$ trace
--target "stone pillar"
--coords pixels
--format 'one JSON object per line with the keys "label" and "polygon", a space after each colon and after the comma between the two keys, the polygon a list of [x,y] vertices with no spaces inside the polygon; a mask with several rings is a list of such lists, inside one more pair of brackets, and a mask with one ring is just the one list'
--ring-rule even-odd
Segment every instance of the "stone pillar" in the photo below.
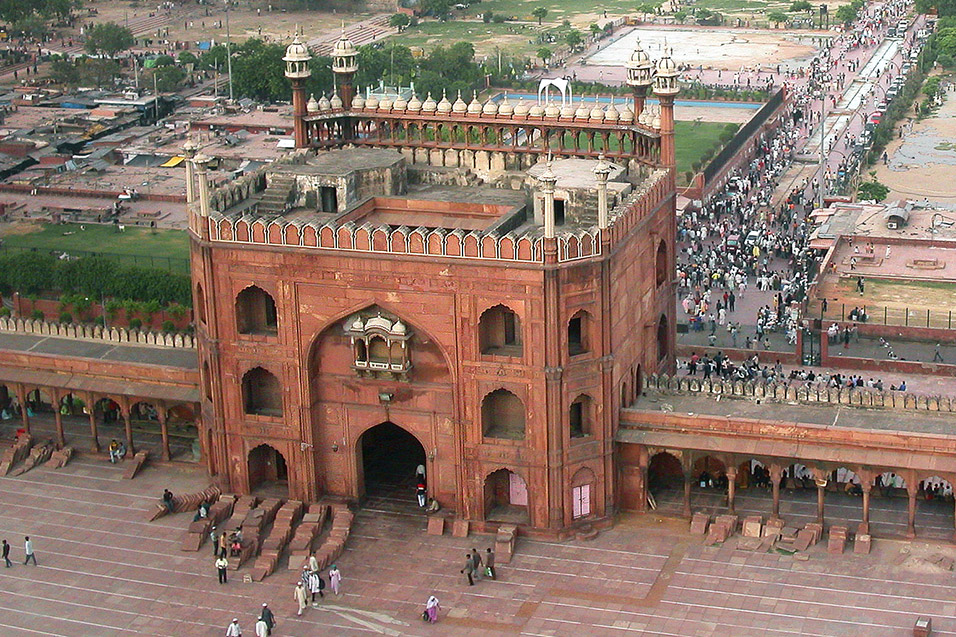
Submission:
{"label": "stone pillar", "polygon": [[120,412],[124,422],[127,451],[131,456],[135,454],[135,447],[134,447],[132,430],[131,417],[128,406],[121,406]]}
{"label": "stone pillar", "polygon": [[728,509],[730,514],[735,514],[735,497],[737,470],[735,466],[731,465],[726,469],[726,474],[728,481],[728,492],[727,496],[728,500]]}
{"label": "stone pillar", "polygon": [[57,440],[59,447],[65,446],[65,437],[62,419],[62,415],[60,410],[61,406],[60,402],[61,397],[58,391],[54,389],[52,389],[53,406]]}
{"label": "stone pillar", "polygon": [[817,523],[823,526],[824,522],[825,496],[825,489],[828,483],[827,479],[822,478],[818,478],[815,480],[817,489]]}
{"label": "stone pillar", "polygon": [[162,457],[164,461],[169,461],[171,457],[169,445],[169,439],[167,421],[167,414],[166,405],[160,402],[157,406],[157,414],[161,429],[162,441]]}
{"label": "stone pillar", "polygon": [[96,403],[95,396],[91,394],[88,397],[88,413],[92,439],[91,450],[95,453],[100,453],[100,445],[98,439],[98,425],[96,419],[95,409]]}
{"label": "stone pillar", "polygon": [[196,154],[197,148],[195,144],[191,139],[187,139],[183,147],[185,159],[186,179],[186,190],[187,206],[195,201],[195,167],[192,161]]}
{"label": "stone pillar", "polygon": [[551,169],[551,162],[549,161],[546,166],[545,170],[538,179],[541,186],[541,191],[543,195],[543,214],[544,236],[547,239],[553,239],[555,235],[554,193],[557,180]]}
{"label": "stone pillar", "polygon": [[775,520],[779,519],[780,493],[780,485],[782,478],[783,469],[780,465],[772,464],[769,469],[773,498],[773,506],[771,519]]}
{"label": "stone pillar", "polygon": [[309,142],[305,120],[307,113],[307,103],[306,92],[303,79],[297,78],[291,79],[292,89],[292,98],[294,125],[294,142],[296,148],[306,148]]}
{"label": "stone pillar", "polygon": [[869,526],[870,503],[870,499],[872,487],[872,483],[864,481],[861,482],[863,505],[862,520],[863,524]]}
{"label": "stone pillar", "polygon": [[21,418],[23,427],[26,432],[30,434],[30,422],[27,405],[27,400],[26,400],[28,393],[24,385],[17,383],[16,386],[16,391],[21,410]]}
{"label": "stone pillar", "polygon": [[915,524],[917,505],[918,483],[914,480],[913,481],[907,480],[908,510],[908,517],[906,538],[912,539],[916,537]]}
{"label": "stone pillar", "polygon": [[593,171],[596,177],[597,183],[598,207],[598,225],[601,230],[606,230],[609,224],[608,211],[608,196],[607,187],[608,177],[611,171],[610,167],[605,161],[602,153],[598,164]]}
{"label": "stone pillar", "polygon": [[684,474],[684,484],[683,507],[683,515],[688,518],[692,517],[691,508],[691,490],[693,477],[691,472],[685,469]]}

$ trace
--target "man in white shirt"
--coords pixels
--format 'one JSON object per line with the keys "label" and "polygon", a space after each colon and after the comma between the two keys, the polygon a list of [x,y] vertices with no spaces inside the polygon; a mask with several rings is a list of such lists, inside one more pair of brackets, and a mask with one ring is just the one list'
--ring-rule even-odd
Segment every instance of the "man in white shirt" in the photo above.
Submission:
{"label": "man in white shirt", "polygon": [[238,623],[238,619],[234,618],[226,630],[225,637],[241,637],[242,633],[241,629]]}

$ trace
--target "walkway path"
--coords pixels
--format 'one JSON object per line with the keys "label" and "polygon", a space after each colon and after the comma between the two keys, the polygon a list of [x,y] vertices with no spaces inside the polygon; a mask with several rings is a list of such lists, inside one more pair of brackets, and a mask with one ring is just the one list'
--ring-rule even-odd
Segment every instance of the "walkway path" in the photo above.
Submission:
{"label": "walkway path", "polygon": [[[0,536],[11,540],[15,567],[0,570],[5,609],[0,625],[10,634],[66,637],[140,635],[194,637],[222,634],[232,617],[239,617],[244,634],[251,634],[254,616],[266,601],[278,617],[278,635],[488,635],[610,635],[643,634],[659,636],[797,635],[890,637],[910,631],[916,616],[932,616],[935,635],[956,635],[956,588],[951,573],[921,567],[906,558],[922,553],[956,554],[952,547],[876,540],[871,556],[830,556],[818,545],[805,562],[784,555],[738,550],[736,537],[719,547],[702,547],[700,538],[687,535],[687,522],[653,516],[624,516],[616,526],[592,541],[544,542],[520,537],[515,561],[498,567],[499,581],[484,580],[469,588],[459,573],[466,549],[489,547],[491,536],[461,538],[426,536],[423,516],[380,508],[360,510],[339,567],[344,575],[343,593],[296,617],[291,591],[297,573],[281,569],[262,583],[242,583],[242,570],[222,586],[217,584],[208,545],[198,553],[181,553],[178,541],[192,516],[183,513],[148,524],[145,515],[165,486],[178,493],[201,489],[210,482],[195,465],[149,466],[134,480],[121,480],[121,468],[82,454],[62,470],[36,469],[20,477],[0,479]],[[433,592],[442,602],[440,625],[423,625],[420,616],[425,599]],[[22,535],[33,538],[40,567],[22,566]],[[740,495],[741,507],[749,506],[749,493]],[[921,502],[920,527],[927,513]]]}

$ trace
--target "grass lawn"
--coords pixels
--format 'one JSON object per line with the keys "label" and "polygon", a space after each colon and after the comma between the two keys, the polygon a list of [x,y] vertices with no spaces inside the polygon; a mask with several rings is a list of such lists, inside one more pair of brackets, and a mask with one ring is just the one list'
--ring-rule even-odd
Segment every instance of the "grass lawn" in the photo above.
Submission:
{"label": "grass lawn", "polygon": [[698,160],[710,148],[719,142],[719,137],[726,125],[725,123],[676,121],[675,126],[675,142],[676,164],[678,176],[682,175],[685,171],[692,170],[692,164]]}
{"label": "grass lawn", "polygon": [[[544,7],[549,12],[544,19],[544,23],[559,23],[567,18],[578,28],[585,27],[603,17],[606,10],[609,18],[622,15],[640,16],[636,8],[640,4],[631,0],[606,0],[599,4],[583,3],[579,0],[484,0],[479,3],[471,5],[464,13],[470,16],[478,16],[489,11],[516,19],[537,22],[531,13],[538,6]],[[722,13],[749,13],[755,11],[785,9],[789,8],[790,2],[755,0],[698,0],[694,6],[718,11]]]}
{"label": "grass lawn", "polygon": [[76,256],[87,256],[92,253],[113,258],[125,264],[168,269],[177,272],[188,272],[189,245],[186,230],[154,230],[127,226],[124,232],[119,232],[112,226],[84,224],[85,230],[80,230],[80,224],[32,224],[28,226],[21,225],[0,231],[5,254],[15,250],[36,249],[40,251],[61,251]]}
{"label": "grass lawn", "polygon": [[496,55],[496,46],[505,57],[534,57],[538,49],[545,45],[538,42],[538,34],[549,29],[540,28],[536,25],[515,23],[487,24],[479,20],[453,20],[446,22],[427,20],[393,37],[394,43],[406,46],[420,46],[428,53],[439,45],[447,47],[461,41],[468,41],[474,46],[477,57]]}

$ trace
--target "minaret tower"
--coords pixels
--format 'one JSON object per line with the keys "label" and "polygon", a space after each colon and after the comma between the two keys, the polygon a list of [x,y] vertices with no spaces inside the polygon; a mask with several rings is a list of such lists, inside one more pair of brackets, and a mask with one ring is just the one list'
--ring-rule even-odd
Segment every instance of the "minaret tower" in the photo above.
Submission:
{"label": "minaret tower", "polygon": [[653,73],[654,65],[647,54],[643,49],[638,38],[635,44],[635,48],[626,64],[627,75],[626,84],[632,88],[634,103],[634,117],[636,121],[644,109],[647,93],[654,81]]}
{"label": "minaret tower", "polygon": [[678,72],[677,66],[671,58],[671,48],[666,48],[663,56],[658,62],[653,84],[654,95],[658,98],[660,106],[661,161],[670,171],[670,179],[673,185],[675,179],[676,161],[674,139],[674,102],[679,91]]}
{"label": "minaret tower", "polygon": [[352,41],[346,36],[343,23],[342,32],[339,40],[334,45],[332,55],[332,70],[335,76],[338,93],[346,109],[350,108],[354,97],[354,88],[353,84],[355,74],[358,69],[357,58],[357,51]]}
{"label": "minaret tower", "polygon": [[307,101],[305,83],[311,75],[309,64],[311,58],[307,46],[301,42],[297,33],[294,40],[287,48],[283,60],[286,64],[285,77],[289,78],[292,84],[292,97],[294,121],[294,129],[295,147],[300,148],[308,147],[308,139],[304,119],[307,113]]}

